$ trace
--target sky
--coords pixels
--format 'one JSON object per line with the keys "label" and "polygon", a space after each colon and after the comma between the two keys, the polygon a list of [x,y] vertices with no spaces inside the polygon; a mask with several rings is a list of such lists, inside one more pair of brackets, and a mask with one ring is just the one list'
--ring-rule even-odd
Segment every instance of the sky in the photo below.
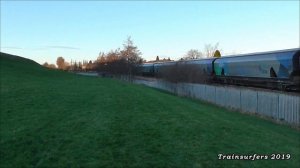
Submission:
{"label": "sky", "polygon": [[157,55],[162,58],[178,59],[185,55],[188,50],[193,49],[203,50],[205,44],[214,44],[219,43],[221,54],[226,55],[236,53],[247,53],[295,48],[299,47],[299,5],[300,1],[1,1],[1,52],[13,54],[32,59],[41,64],[45,62],[52,63],[56,62],[57,57],[62,56],[67,61],[95,60],[101,52],[108,52],[113,49],[120,48],[129,35],[135,44],[142,53],[142,57],[147,60],[154,60]]}

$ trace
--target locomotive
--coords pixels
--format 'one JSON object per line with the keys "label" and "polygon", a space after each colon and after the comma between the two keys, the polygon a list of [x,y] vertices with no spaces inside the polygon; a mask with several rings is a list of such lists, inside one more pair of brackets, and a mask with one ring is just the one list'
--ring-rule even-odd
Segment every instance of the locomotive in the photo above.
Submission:
{"label": "locomotive", "polygon": [[142,65],[142,75],[147,76],[158,77],[160,72],[165,68],[177,65],[184,65],[196,67],[199,71],[211,77],[213,83],[217,83],[235,85],[239,85],[283,90],[300,91],[300,48],[294,48],[296,49],[291,49],[275,51],[255,53],[238,55],[234,55],[217,58],[201,59],[180,61],[176,61],[161,63],[146,63]]}

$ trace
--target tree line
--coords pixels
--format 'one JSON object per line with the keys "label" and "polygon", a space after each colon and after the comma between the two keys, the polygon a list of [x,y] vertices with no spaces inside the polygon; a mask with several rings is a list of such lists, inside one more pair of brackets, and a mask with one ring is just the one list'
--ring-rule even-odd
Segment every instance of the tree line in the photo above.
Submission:
{"label": "tree line", "polygon": [[[76,61],[67,62],[63,57],[58,57],[56,61],[57,68],[54,64],[43,63],[44,66],[50,68],[55,68],[67,71],[74,71],[72,72],[81,71],[97,71],[101,74],[118,75],[127,75],[131,76],[139,73],[139,68],[142,63],[146,62],[141,56],[142,54],[132,40],[130,36],[124,41],[122,49],[111,49],[108,53],[100,52],[98,57],[95,61],[90,60]],[[221,55],[219,49],[219,43],[214,44],[216,45],[207,44],[204,46],[204,50],[202,52],[196,49],[192,49],[187,52],[180,60],[185,60],[214,57],[220,57]],[[170,76],[177,76],[174,73],[178,71],[185,72],[187,73],[182,78],[183,79],[186,77],[191,75],[194,68],[182,67],[172,67],[172,72],[168,70],[165,71],[173,74]],[[170,61],[170,58],[162,60],[157,56],[155,61],[151,62]],[[182,77],[178,76],[176,77],[176,81],[178,77],[180,78]],[[162,75],[167,77],[167,74]]]}
{"label": "tree line", "polygon": [[203,51],[199,51],[198,49],[191,49],[188,51],[187,51],[186,55],[185,55],[180,59],[183,60],[188,60],[195,59],[206,58],[217,57],[221,57],[221,55],[219,47],[219,43],[217,43],[213,45],[211,44],[205,44],[204,47]]}
{"label": "tree line", "polygon": [[100,52],[97,62],[97,64],[96,68],[99,72],[112,74],[115,75],[127,75],[131,76],[138,73],[138,71],[139,65],[143,63],[143,60],[141,56],[141,52],[138,50],[137,46],[134,45],[133,42],[129,36],[126,41],[123,44],[123,49],[115,49],[105,54],[105,53]]}
{"label": "tree line", "polygon": [[[119,48],[110,50],[108,53],[100,52],[98,58],[94,61],[83,61],[81,62],[71,61],[71,63],[65,61],[64,57],[58,57],[56,63],[58,69],[69,71],[96,71],[100,72],[104,74],[117,75],[127,75],[132,76],[138,72],[139,65],[143,63],[144,60],[142,59],[141,54],[142,54],[129,36],[124,43],[122,49]],[[55,68],[55,65],[51,64],[51,67],[47,62],[43,65],[49,68]]]}

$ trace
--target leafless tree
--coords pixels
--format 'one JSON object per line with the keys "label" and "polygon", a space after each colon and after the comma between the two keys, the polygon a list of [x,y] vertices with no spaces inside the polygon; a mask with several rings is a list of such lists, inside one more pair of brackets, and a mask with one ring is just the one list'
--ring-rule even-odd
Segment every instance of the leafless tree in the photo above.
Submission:
{"label": "leafless tree", "polygon": [[136,73],[138,65],[142,63],[142,58],[140,57],[142,53],[138,50],[137,46],[134,45],[132,40],[131,39],[130,35],[126,40],[123,45],[123,49],[121,51],[121,59],[126,61],[127,66],[127,70],[128,70],[127,74],[131,77],[133,73]]}
{"label": "leafless tree", "polygon": [[137,46],[134,45],[132,40],[131,39],[130,35],[125,42],[123,44],[123,49],[121,51],[121,57],[127,59],[128,62],[131,63],[138,63],[141,59],[141,53],[138,49]]}
{"label": "leafless tree", "polygon": [[204,49],[204,56],[208,58],[213,57],[216,50],[219,50],[219,43],[214,44],[216,45],[209,44],[205,44]]}
{"label": "leafless tree", "polygon": [[203,56],[202,52],[201,52],[196,49],[192,49],[190,50],[189,50],[183,59],[187,60],[194,59],[198,59],[203,57]]}
{"label": "leafless tree", "polygon": [[65,69],[65,61],[63,57],[58,57],[56,62],[58,69]]}
{"label": "leafless tree", "polygon": [[105,75],[115,75],[113,76],[125,75],[129,77],[130,79],[133,74],[138,73],[139,63],[140,65],[143,61],[144,60],[140,57],[141,53],[138,49],[133,43],[133,42],[129,36],[126,41],[125,41],[123,45],[123,49],[121,51],[119,48],[115,50],[111,50],[110,52],[106,53],[100,52],[96,62],[95,60],[95,68],[100,72]]}
{"label": "leafless tree", "polygon": [[55,64],[49,64],[48,67],[52,69],[56,69],[56,68]]}
{"label": "leafless tree", "polygon": [[49,65],[46,61],[43,65],[43,66],[48,67]]}
{"label": "leafless tree", "polygon": [[203,70],[199,69],[197,65],[194,65],[186,64],[185,61],[180,61],[173,65],[167,66],[165,66],[160,69],[159,75],[158,77],[162,78],[168,81],[176,83],[184,82],[189,83],[209,83],[211,79],[210,80],[210,76],[206,74]]}
{"label": "leafless tree", "polygon": [[53,64],[48,64],[46,61],[43,65],[43,66],[48,68],[55,69],[57,67]]}

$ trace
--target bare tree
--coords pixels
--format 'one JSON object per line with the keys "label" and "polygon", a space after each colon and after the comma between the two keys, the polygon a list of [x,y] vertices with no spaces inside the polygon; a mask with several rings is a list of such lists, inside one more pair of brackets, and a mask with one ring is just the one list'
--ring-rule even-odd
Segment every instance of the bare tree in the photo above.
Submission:
{"label": "bare tree", "polygon": [[132,75],[136,73],[138,73],[139,67],[139,63],[140,65],[143,61],[144,60],[140,57],[141,53],[133,43],[133,42],[129,36],[126,41],[125,41],[123,45],[123,49],[121,51],[119,48],[115,50],[112,50],[106,54],[101,52],[100,53],[95,64],[95,68],[104,75],[115,76],[124,77],[123,75],[128,76],[130,80],[132,76]]}
{"label": "bare tree", "polygon": [[213,57],[215,52],[215,51],[219,49],[219,43],[214,44],[216,45],[209,44],[205,44],[204,49],[204,56],[208,58]]}
{"label": "bare tree", "polygon": [[123,50],[121,50],[121,59],[126,60],[127,64],[127,69],[128,71],[127,73],[130,77],[137,69],[138,65],[142,63],[141,53],[138,49],[137,46],[134,45],[132,40],[131,39],[130,35],[124,43],[123,46]]}
{"label": "bare tree", "polygon": [[120,56],[120,49],[115,49],[117,50],[112,50],[108,53],[106,55],[106,61],[109,62],[114,62],[118,60],[119,60]]}
{"label": "bare tree", "polygon": [[100,54],[96,61],[97,64],[105,64],[107,60],[106,61],[106,56],[105,53],[101,54],[101,57]]}
{"label": "bare tree", "polygon": [[43,65],[44,67],[48,67],[49,65],[46,61]]}
{"label": "bare tree", "polygon": [[48,64],[46,61],[43,65],[43,66],[48,68],[55,69],[57,67],[53,64]]}
{"label": "bare tree", "polygon": [[202,52],[201,52],[196,49],[192,49],[190,50],[189,50],[183,59],[189,60],[192,59],[198,59],[203,57],[203,56]]}
{"label": "bare tree", "polygon": [[58,69],[65,69],[65,61],[63,57],[58,57],[56,62]]}
{"label": "bare tree", "polygon": [[49,64],[48,67],[53,69],[57,69],[56,68],[55,64]]}
{"label": "bare tree", "polygon": [[158,77],[162,78],[171,82],[180,83],[180,82],[193,83],[209,83],[211,80],[211,76],[194,64],[195,65],[186,64],[186,62],[184,61],[180,61],[172,65],[161,67],[161,68],[159,72]]}
{"label": "bare tree", "polygon": [[99,52],[99,56],[98,56],[97,61],[98,63],[101,59],[105,58],[105,53],[103,52]]}
{"label": "bare tree", "polygon": [[123,50],[121,52],[121,56],[122,58],[126,58],[130,64],[131,63],[139,62],[141,58],[140,55],[141,57],[141,52],[136,48],[138,47],[134,45],[132,40],[131,39],[130,35],[124,43],[123,46]]}

